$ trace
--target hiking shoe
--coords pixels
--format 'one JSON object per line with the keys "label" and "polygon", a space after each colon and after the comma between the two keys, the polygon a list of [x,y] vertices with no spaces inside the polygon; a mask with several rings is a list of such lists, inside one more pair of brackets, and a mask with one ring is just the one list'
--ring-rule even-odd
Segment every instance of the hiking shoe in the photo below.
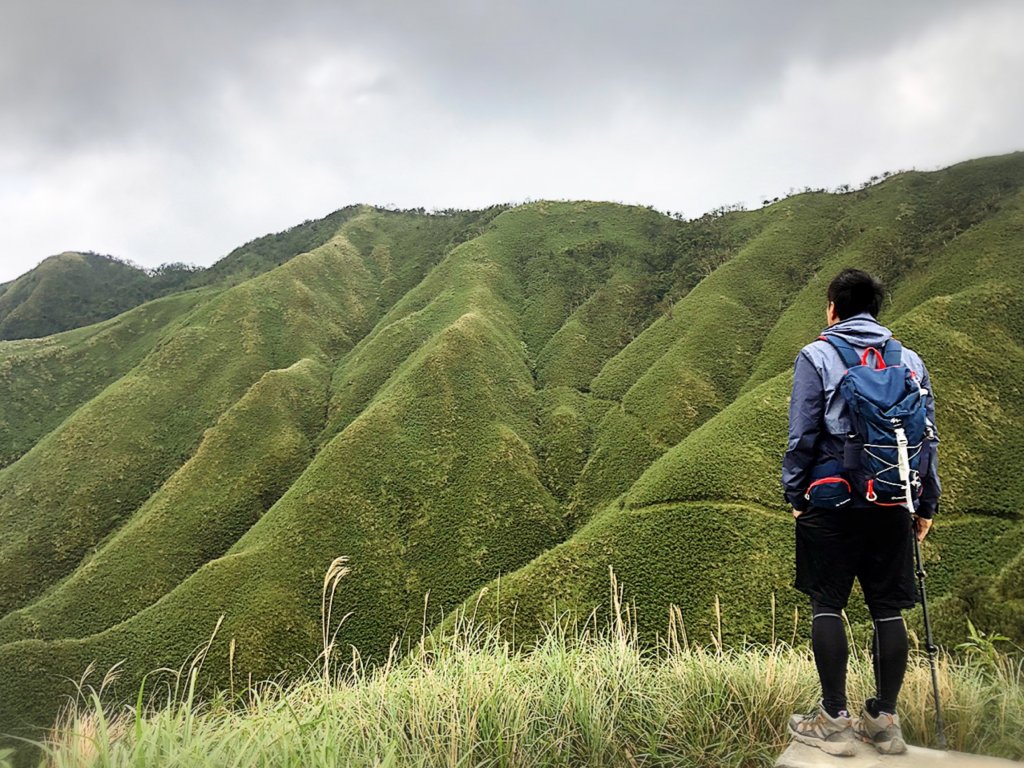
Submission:
{"label": "hiking shoe", "polygon": [[865,708],[854,724],[854,734],[863,741],[872,744],[880,754],[901,754],[906,752],[906,745],[902,733],[898,715],[884,712],[880,712],[877,717],[872,716]]}
{"label": "hiking shoe", "polygon": [[789,721],[789,730],[793,739],[802,743],[818,748],[831,755],[840,756],[852,756],[855,751],[855,742],[852,728],[853,720],[848,716],[831,717],[819,703],[817,710],[807,715],[794,714]]}

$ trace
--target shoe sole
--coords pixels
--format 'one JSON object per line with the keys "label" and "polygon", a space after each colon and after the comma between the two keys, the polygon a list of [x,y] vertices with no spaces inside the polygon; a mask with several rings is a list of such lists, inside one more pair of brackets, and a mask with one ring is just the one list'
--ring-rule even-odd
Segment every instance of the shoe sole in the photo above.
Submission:
{"label": "shoe sole", "polygon": [[833,756],[853,756],[855,752],[854,742],[847,740],[830,742],[826,740],[805,736],[792,730],[789,730],[793,739],[803,744],[817,748]]}
{"label": "shoe sole", "polygon": [[877,741],[865,733],[855,731],[855,735],[863,742],[872,745],[880,754],[889,755],[904,754],[907,750],[905,742],[902,738],[896,738],[886,741]]}

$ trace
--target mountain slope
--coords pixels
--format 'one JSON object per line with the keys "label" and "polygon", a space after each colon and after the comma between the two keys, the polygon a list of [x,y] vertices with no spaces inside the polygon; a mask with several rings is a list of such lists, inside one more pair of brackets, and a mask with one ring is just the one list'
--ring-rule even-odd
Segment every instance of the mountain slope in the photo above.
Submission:
{"label": "mountain slope", "polygon": [[43,260],[37,267],[4,286],[0,293],[0,339],[37,338],[107,319],[149,300],[183,287],[183,282],[191,273],[191,269],[167,267],[158,275],[149,275],[140,268],[113,258],[92,253],[66,252]]}
{"label": "mountain slope", "polygon": [[[593,522],[557,549],[521,571],[501,578],[499,605],[497,583],[466,601],[477,610],[508,617],[514,603],[521,637],[548,614],[551,603],[592,608],[604,602],[607,566],[613,565],[641,608],[641,626],[651,637],[665,626],[663,607],[669,600],[681,605],[694,630],[707,629],[717,620],[710,611],[716,595],[722,598],[727,627],[737,636],[765,630],[771,596],[779,596],[782,616],[805,603],[790,587],[791,534],[778,483],[779,459],[784,448],[790,364],[801,345],[814,336],[821,322],[825,283],[842,266],[851,263],[881,272],[879,242],[893,242],[901,229],[898,204],[885,207],[889,221],[879,215],[877,198],[905,199],[907,179],[898,178],[847,207],[846,218],[876,221],[839,241],[795,301],[768,334],[743,394],[655,460],[648,463],[620,501],[601,510]],[[1024,254],[1024,196],[1020,191],[1021,158],[1013,156],[993,179],[980,179],[971,165],[924,178],[933,191],[955,190],[954,199],[965,199],[961,183],[990,184],[1002,195],[976,194],[989,214],[955,236],[909,253],[905,272],[891,279],[892,301],[882,320],[927,359],[940,405],[941,463],[944,482],[943,517],[929,543],[931,594],[955,593],[971,581],[991,576],[1010,598],[1016,595],[1009,575],[1021,544],[1021,426],[1019,372],[1023,370],[1024,280],[1018,267]],[[721,334],[712,331],[699,336],[696,345],[702,358],[711,360],[721,346]],[[675,307],[677,316],[685,315],[713,283],[710,277]],[[1004,613],[1000,618],[1004,630],[1020,638],[1024,626]],[[604,370],[629,369],[635,382],[647,375],[615,358]],[[953,610],[945,612],[945,631],[961,632]],[[688,429],[694,408],[675,414],[675,424]],[[682,395],[691,402],[708,390],[689,386]],[[1005,185],[1007,170],[1016,173],[1017,188]],[[628,348],[618,357],[640,359],[641,352]],[[651,354],[643,362],[655,371],[660,359]],[[773,509],[774,528],[762,518]],[[624,408],[630,391],[620,387]],[[748,273],[753,286],[760,276]],[[739,255],[726,266],[739,265]],[[745,555],[734,552],[739,542]]]}
{"label": "mountain slope", "polygon": [[338,211],[320,220],[306,222],[283,232],[258,238],[234,250],[209,268],[203,269],[181,264],[166,264],[150,272],[116,258],[92,253],[65,252],[45,259],[35,268],[0,287],[0,339],[38,338],[104,320],[158,297],[191,289],[214,285],[220,287],[235,284],[263,273],[302,253],[312,250],[331,239],[343,223],[359,213],[361,207],[353,206]]}
{"label": "mountain slope", "polygon": [[151,302],[106,321],[43,338],[0,343],[0,468],[10,464],[27,452],[39,439],[53,431],[67,416],[131,370],[160,341],[162,334],[180,318],[213,294],[208,290],[185,292]]}
{"label": "mountain slope", "polygon": [[[0,473],[0,724],[15,730],[46,721],[85,664],[123,664],[125,691],[157,665],[177,666],[224,619],[204,668],[212,681],[226,681],[230,640],[235,677],[301,670],[320,652],[319,591],[325,568],[337,555],[349,556],[353,571],[338,587],[335,604],[348,615],[338,638],[370,660],[383,657],[394,635],[439,626],[460,606],[516,626],[516,641],[528,640],[557,607],[588,612],[606,602],[608,567],[613,567],[635,603],[645,640],[664,630],[668,604],[680,605],[694,637],[723,620],[726,637],[766,639],[805,602],[791,587],[791,521],[777,484],[792,360],[824,321],[824,286],[841,265],[859,265],[885,275],[892,297],[882,319],[927,359],[939,398],[944,514],[926,548],[939,623],[956,634],[956,611],[986,589],[1020,601],[1013,569],[1024,543],[1020,511],[1024,457],[1018,375],[1024,364],[1024,236],[1024,154],[967,163],[933,174],[905,174],[854,194],[802,194],[755,212],[734,212],[681,223],[644,208],[595,203],[544,203],[443,217],[358,209],[331,223],[331,237],[254,277],[168,296],[94,327],[46,339],[0,344],[0,360],[15,360],[0,386],[46,398],[59,391],[66,361],[81,360],[89,375],[61,396],[61,418],[50,418],[25,394],[7,417],[10,462]],[[1015,632],[1012,612],[988,617]],[[108,365],[102,350],[121,348]]]}
{"label": "mountain slope", "polygon": [[[424,266],[435,261],[446,248],[479,232],[479,227],[502,210],[499,206],[482,211],[453,211],[437,216],[413,215],[395,211],[377,211],[367,206],[348,206],[316,221],[308,221],[284,231],[260,237],[230,252],[207,269],[180,263],[165,264],[148,271],[113,257],[90,253],[68,252],[44,259],[38,266],[14,280],[0,286],[0,339],[38,338],[101,321],[156,298],[198,288],[223,288],[236,285],[281,265],[300,254],[312,251],[330,241],[343,225],[370,211],[388,222],[389,237],[398,240],[399,247],[420,257],[412,272],[398,270],[383,291],[389,295],[411,275],[421,274]],[[375,241],[372,234],[363,242],[357,228],[351,232],[356,248],[373,247]],[[387,245],[376,257],[387,259]]]}

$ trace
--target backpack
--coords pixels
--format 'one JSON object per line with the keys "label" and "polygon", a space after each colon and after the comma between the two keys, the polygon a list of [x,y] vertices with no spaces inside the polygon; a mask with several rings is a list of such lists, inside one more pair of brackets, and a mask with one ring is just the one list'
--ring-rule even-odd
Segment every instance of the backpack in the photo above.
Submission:
{"label": "backpack", "polygon": [[922,388],[914,370],[902,364],[902,345],[894,339],[888,340],[880,349],[868,347],[860,357],[849,343],[835,336],[819,337],[834,347],[848,368],[839,381],[839,391],[846,403],[853,430],[847,437],[843,458],[843,473],[852,486],[851,491],[868,502],[881,506],[900,506],[913,510],[913,500],[921,495],[923,488],[921,478],[928,472],[925,441],[933,438],[933,432],[926,420],[926,390]]}

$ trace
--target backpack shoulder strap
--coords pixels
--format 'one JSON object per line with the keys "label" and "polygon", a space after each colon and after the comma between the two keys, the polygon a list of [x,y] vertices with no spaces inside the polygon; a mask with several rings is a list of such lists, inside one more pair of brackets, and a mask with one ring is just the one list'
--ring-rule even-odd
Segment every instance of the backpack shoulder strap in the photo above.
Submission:
{"label": "backpack shoulder strap", "polygon": [[902,354],[903,348],[900,342],[891,337],[883,347],[883,358],[884,362],[887,367],[898,366],[902,364]]}
{"label": "backpack shoulder strap", "polygon": [[852,368],[861,364],[860,358],[855,349],[849,344],[843,340],[835,336],[829,335],[823,335],[818,338],[828,343],[837,351],[844,363],[848,368]]}

